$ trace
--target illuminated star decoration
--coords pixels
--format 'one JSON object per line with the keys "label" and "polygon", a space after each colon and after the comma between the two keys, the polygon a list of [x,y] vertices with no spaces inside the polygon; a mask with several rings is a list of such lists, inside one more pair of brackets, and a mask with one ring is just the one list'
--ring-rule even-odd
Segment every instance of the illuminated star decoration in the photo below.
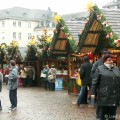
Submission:
{"label": "illuminated star decoration", "polygon": [[1,46],[1,49],[5,49],[5,45],[3,43]]}
{"label": "illuminated star decoration", "polygon": [[89,12],[93,11],[93,7],[96,5],[91,2],[90,1],[87,5],[87,9]]}
{"label": "illuminated star decoration", "polygon": [[55,15],[55,20],[58,24],[62,18],[60,18],[62,17],[58,15],[56,17]]}

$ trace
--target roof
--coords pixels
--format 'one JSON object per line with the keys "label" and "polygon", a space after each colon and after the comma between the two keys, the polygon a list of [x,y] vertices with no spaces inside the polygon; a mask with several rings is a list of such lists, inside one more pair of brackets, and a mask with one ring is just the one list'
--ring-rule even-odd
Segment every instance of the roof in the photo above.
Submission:
{"label": "roof", "polygon": [[50,47],[51,49],[51,55],[56,56],[67,56],[69,54],[74,52],[75,48],[75,41],[73,39],[72,35],[70,34],[68,29],[66,25],[64,20],[62,19],[64,18],[58,17],[57,20],[56,29],[54,30],[54,34],[52,42]]}
{"label": "roof", "polygon": [[[70,32],[73,36],[73,37],[77,42],[78,40],[78,34],[80,34],[80,32],[84,29],[84,25],[86,21],[76,21],[75,18],[86,17],[86,18],[88,17],[88,13],[86,12],[87,13],[83,15],[85,16],[78,16],[81,14],[76,13],[78,14],[73,15],[69,14],[69,22],[67,18],[66,20],[66,17],[64,17],[66,24],[67,25]],[[101,9],[101,10],[106,18],[106,19],[110,25],[113,31],[120,37],[120,21],[119,23],[120,19],[120,10],[116,9]],[[74,20],[75,21],[70,21],[70,20]]]}
{"label": "roof", "polygon": [[103,6],[103,8],[108,7],[119,5],[120,5],[120,1],[118,0],[116,2],[112,1]]}
{"label": "roof", "polygon": [[0,11],[0,20],[5,19],[10,19],[25,20],[33,20],[38,21],[42,19],[46,19],[51,16],[48,16],[52,14],[52,13],[53,12],[49,13],[51,11],[47,10],[34,9],[30,9],[19,7],[14,7],[12,8],[1,10]]}
{"label": "roof", "polygon": [[95,5],[91,10],[89,17],[87,18],[85,26],[79,37],[79,41],[78,46],[76,51],[78,52],[76,53],[82,53],[95,52],[99,52],[100,49],[104,48],[108,48],[115,47],[114,44],[114,40],[118,39],[117,35],[113,32],[111,27],[108,23],[105,17],[99,8]]}

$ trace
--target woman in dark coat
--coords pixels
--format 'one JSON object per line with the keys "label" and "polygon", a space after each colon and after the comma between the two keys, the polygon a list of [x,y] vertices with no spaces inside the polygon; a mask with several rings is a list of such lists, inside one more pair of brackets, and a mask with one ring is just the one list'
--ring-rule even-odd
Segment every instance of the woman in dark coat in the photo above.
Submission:
{"label": "woman in dark coat", "polygon": [[95,73],[93,77],[92,84],[92,92],[91,96],[94,100],[96,91],[97,93],[97,103],[100,107],[100,120],[107,120],[105,119],[112,120],[110,119],[115,120],[115,117],[118,104],[119,106],[120,94],[120,72],[118,68],[113,66],[113,62],[112,57],[110,54],[106,55],[105,55],[103,59],[104,62],[105,63],[97,68]]}

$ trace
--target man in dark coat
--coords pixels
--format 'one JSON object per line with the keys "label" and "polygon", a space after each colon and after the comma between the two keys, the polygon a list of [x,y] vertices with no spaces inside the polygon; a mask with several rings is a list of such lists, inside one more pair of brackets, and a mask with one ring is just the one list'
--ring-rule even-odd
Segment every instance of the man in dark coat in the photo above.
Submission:
{"label": "man in dark coat", "polygon": [[[78,95],[77,103],[76,103],[78,107],[82,104],[85,103],[86,105],[86,100],[85,100],[87,97],[87,91],[86,93],[87,89],[87,85],[88,87],[91,83],[91,79],[90,74],[92,66],[92,65],[89,61],[89,60],[88,56],[86,56],[82,59],[84,59],[84,63],[81,65],[80,70],[80,77],[82,81],[82,84],[79,96]],[[73,103],[74,105],[74,102]]]}

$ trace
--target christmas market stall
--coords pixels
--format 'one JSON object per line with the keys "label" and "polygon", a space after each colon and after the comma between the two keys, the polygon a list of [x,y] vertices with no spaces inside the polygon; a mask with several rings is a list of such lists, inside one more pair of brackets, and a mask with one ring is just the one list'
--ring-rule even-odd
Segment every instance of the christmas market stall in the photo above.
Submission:
{"label": "christmas market stall", "polygon": [[27,85],[31,87],[34,86],[39,85],[40,73],[41,69],[41,65],[39,59],[40,61],[41,56],[40,47],[39,49],[37,40],[34,39],[34,36],[32,36],[32,38],[29,42],[27,46],[27,51],[25,52],[27,52],[26,56],[24,60],[24,67],[27,73],[27,77],[26,81],[27,81],[25,85],[25,86]]}
{"label": "christmas market stall", "polygon": [[2,69],[3,71],[4,67],[3,65],[8,63],[9,59],[9,57],[7,51],[7,45],[4,43],[3,42],[0,46],[0,69]]}
{"label": "christmas market stall", "polygon": [[90,14],[86,21],[84,28],[81,32],[79,36],[79,41],[76,52],[77,53],[81,55],[88,54],[91,60],[92,58],[94,62],[97,58],[96,58],[99,54],[101,49],[105,48],[108,49],[119,49],[119,45],[118,44],[119,42],[117,34],[114,33],[111,27],[101,11],[97,6],[98,5],[91,4],[93,3],[89,3],[88,6],[87,6],[90,13]]}
{"label": "christmas market stall", "polygon": [[88,19],[87,17],[86,22],[83,29],[79,35],[79,40],[78,45],[76,51],[77,52],[73,54],[73,56],[78,57],[82,60],[82,57],[86,55],[90,58],[90,60],[92,63],[99,59],[99,55],[101,50],[105,48],[106,49],[119,49],[118,44],[116,45],[115,41],[120,42],[116,39],[118,39],[118,37],[113,31],[111,28],[111,27],[106,19],[103,14],[97,6],[91,3],[89,3],[88,6],[87,6],[90,13]]}
{"label": "christmas market stall", "polygon": [[15,60],[16,62],[16,64],[18,64],[19,67],[21,63],[22,65],[23,59],[19,50],[19,45],[17,41],[16,40],[12,40],[10,44],[7,48],[8,56],[9,56],[9,60]]}
{"label": "christmas market stall", "polygon": [[[63,79],[63,87],[68,87],[68,83],[70,79],[72,79],[71,77],[72,65],[70,57],[70,54],[74,53],[76,48],[75,42],[66,25],[65,22],[61,16],[56,16],[55,19],[57,24],[56,25],[56,29],[54,30],[54,34],[49,50],[48,48],[48,52],[50,56],[55,58],[59,60],[57,61],[60,61],[58,65],[59,66],[55,65],[57,68],[58,69],[57,74],[57,78],[59,79]],[[73,78],[74,80],[76,79],[74,78]],[[64,86],[65,85],[67,86]]]}

